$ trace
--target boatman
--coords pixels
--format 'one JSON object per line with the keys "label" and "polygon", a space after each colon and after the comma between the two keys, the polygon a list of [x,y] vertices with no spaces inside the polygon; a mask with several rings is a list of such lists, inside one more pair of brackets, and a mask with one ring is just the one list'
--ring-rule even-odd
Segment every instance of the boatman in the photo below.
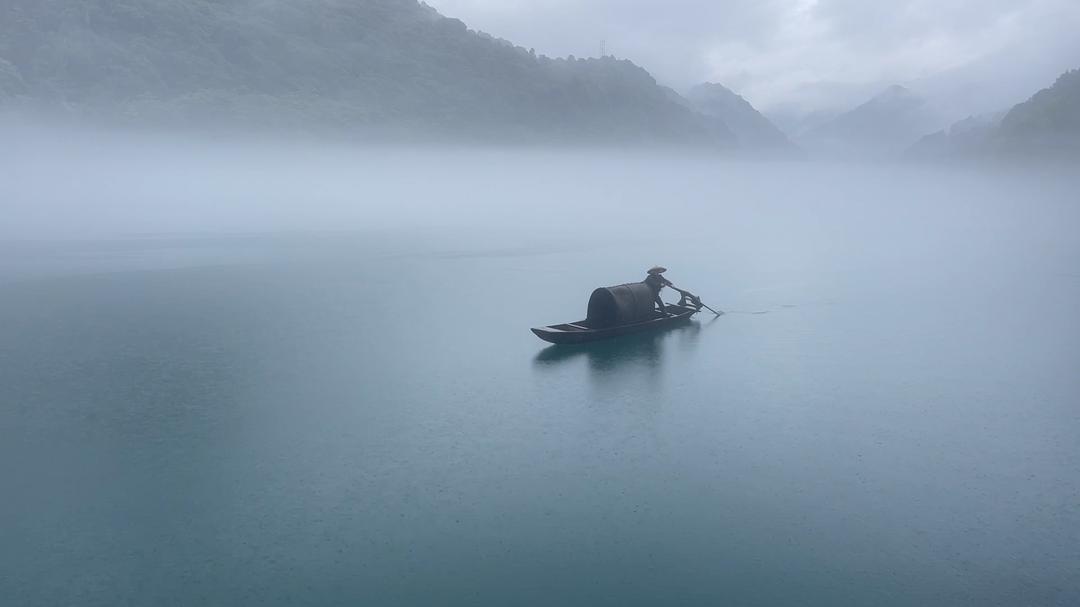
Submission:
{"label": "boatman", "polygon": [[664,277],[661,273],[666,272],[666,268],[659,266],[655,266],[647,271],[647,276],[644,282],[651,288],[654,298],[654,302],[659,306],[659,312],[663,315],[667,315],[666,307],[660,295],[661,290],[666,286],[673,287],[673,284]]}

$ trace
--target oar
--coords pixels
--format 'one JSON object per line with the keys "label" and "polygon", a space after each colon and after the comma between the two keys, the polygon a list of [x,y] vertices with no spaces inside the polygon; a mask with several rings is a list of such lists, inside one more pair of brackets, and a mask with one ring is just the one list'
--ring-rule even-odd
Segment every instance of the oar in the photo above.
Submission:
{"label": "oar", "polygon": [[704,307],[715,314],[715,315],[720,317],[721,313],[714,310],[710,307],[704,304],[700,299],[695,297],[695,300],[699,303]]}
{"label": "oar", "polygon": [[668,285],[670,286],[681,294],[687,296],[696,303],[704,307],[718,316],[722,315],[703,303],[700,298],[687,291],[681,289],[672,284]]}

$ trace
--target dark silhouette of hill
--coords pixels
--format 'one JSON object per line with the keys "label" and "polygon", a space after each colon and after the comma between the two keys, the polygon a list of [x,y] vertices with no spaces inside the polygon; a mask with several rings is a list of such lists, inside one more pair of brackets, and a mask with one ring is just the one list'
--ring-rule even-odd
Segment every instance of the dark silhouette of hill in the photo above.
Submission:
{"label": "dark silhouette of hill", "polygon": [[1030,99],[1015,106],[1004,116],[990,145],[992,153],[1009,156],[1030,155],[1080,155],[1080,70],[1071,70],[1061,75],[1053,85],[1034,94]]}
{"label": "dark silhouette of hill", "polygon": [[64,117],[99,124],[131,126],[298,131],[389,140],[692,145],[730,149],[736,141],[721,119],[697,113],[672,100],[646,71],[630,62],[609,57],[598,59],[552,59],[467,27],[415,0],[310,0],[302,3],[271,0],[5,0],[0,6],[0,108],[12,112]]}

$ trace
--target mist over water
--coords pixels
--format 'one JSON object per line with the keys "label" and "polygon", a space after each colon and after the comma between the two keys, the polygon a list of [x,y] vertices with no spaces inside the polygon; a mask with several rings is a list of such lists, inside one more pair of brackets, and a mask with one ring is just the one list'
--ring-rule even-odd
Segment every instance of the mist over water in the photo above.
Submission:
{"label": "mist over water", "polygon": [[[0,604],[419,605],[1070,605],[1080,593],[1080,249],[1076,175],[1061,173],[937,170],[875,165],[734,162],[675,152],[374,149],[295,143],[52,136],[20,139],[0,152],[0,487]],[[702,315],[683,329],[579,349],[550,348],[527,329],[582,318],[592,288],[639,280],[654,263],[725,316]]]}

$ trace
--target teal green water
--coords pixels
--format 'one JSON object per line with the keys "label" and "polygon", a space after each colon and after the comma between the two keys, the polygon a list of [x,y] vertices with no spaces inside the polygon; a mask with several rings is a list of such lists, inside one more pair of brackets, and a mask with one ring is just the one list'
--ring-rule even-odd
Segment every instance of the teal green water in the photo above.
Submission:
{"label": "teal green water", "polygon": [[[841,202],[754,207],[735,220],[703,210],[673,234],[650,222],[644,205],[639,231],[556,237],[542,227],[436,235],[411,231],[2,245],[0,292],[0,604],[24,607],[54,605],[779,605],[836,606],[1072,605],[1080,594],[1080,259],[1074,231],[1079,214],[1069,196],[983,206],[944,197],[868,211],[855,195]],[[583,349],[548,348],[528,327],[580,319],[592,288],[636,280],[655,262],[669,267],[668,277],[728,313],[664,333]]]}

